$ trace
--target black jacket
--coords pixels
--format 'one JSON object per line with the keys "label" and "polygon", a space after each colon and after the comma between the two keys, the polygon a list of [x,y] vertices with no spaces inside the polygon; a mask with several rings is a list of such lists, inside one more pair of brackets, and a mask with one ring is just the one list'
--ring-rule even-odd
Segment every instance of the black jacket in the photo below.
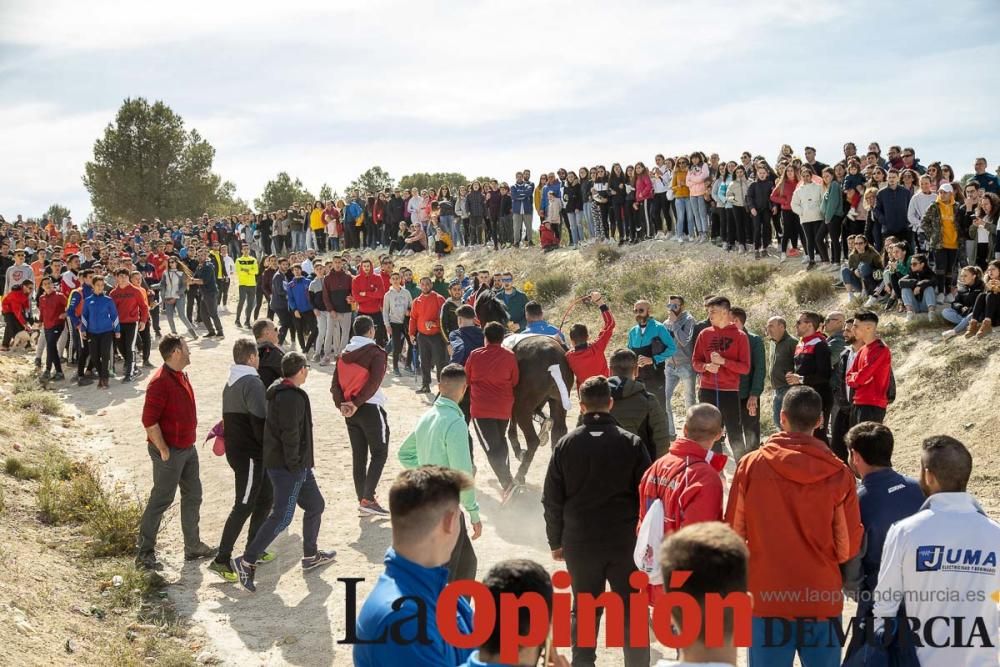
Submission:
{"label": "black jacket", "polygon": [[282,378],[281,367],[281,362],[284,352],[278,347],[268,342],[259,343],[257,347],[258,351],[259,364],[258,373],[263,383],[266,388],[270,387],[276,380]]}
{"label": "black jacket", "polygon": [[582,210],[583,204],[583,196],[581,187],[579,182],[573,185],[567,184],[563,189],[563,199],[565,203],[565,210],[568,212],[578,211]]}
{"label": "black jacket", "polygon": [[971,313],[978,296],[984,291],[985,287],[983,280],[977,279],[973,286],[960,288],[956,295],[954,302],[951,306],[955,312],[964,317]]}
{"label": "black jacket", "polygon": [[745,202],[748,209],[756,209],[758,212],[770,209],[772,205],[770,198],[771,193],[774,188],[774,178],[768,177],[764,180],[756,180],[748,186]]}
{"label": "black jacket", "polygon": [[265,387],[258,376],[244,376],[231,385],[227,383],[223,391],[223,421],[227,454],[239,453],[259,461],[263,454],[263,433],[266,410]]}
{"label": "black jacket", "polygon": [[402,198],[394,194],[386,203],[384,217],[386,224],[393,225],[393,229],[397,228],[399,223],[404,219],[404,202]]}
{"label": "black jacket", "polygon": [[669,435],[665,411],[654,396],[646,390],[643,383],[617,376],[609,378],[614,402],[612,408],[611,415],[621,428],[639,437],[645,446],[652,462],[666,453],[669,446]]}
{"label": "black jacket", "polygon": [[263,460],[265,468],[284,468],[293,473],[297,473],[314,467],[313,439],[310,401],[306,391],[280,379],[267,389],[267,417],[265,421],[263,444]]}
{"label": "black jacket", "polygon": [[916,273],[912,271],[909,275],[900,279],[899,282],[900,289],[914,289],[919,288],[922,290],[928,287],[935,288],[937,284],[936,274],[927,262],[922,271]]}
{"label": "black jacket", "polygon": [[596,413],[583,416],[583,425],[569,432],[554,446],[544,484],[542,501],[548,542],[551,549],[632,549],[638,519],[639,485],[643,475],[651,463],[648,453],[638,437],[621,428],[610,414]]}
{"label": "black jacket", "polygon": [[832,388],[831,377],[833,365],[829,346],[825,338],[821,337],[819,339],[806,341],[805,337],[798,342],[794,359],[794,372],[803,377],[803,384],[816,390],[823,399],[825,409],[829,409],[832,402]]}

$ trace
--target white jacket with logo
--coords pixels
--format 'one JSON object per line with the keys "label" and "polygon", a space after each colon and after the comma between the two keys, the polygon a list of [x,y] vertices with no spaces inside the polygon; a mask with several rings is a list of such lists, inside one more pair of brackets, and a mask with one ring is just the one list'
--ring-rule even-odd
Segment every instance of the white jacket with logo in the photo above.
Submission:
{"label": "white jacket with logo", "polygon": [[[917,655],[921,665],[965,667],[996,667],[1000,658],[998,646],[1000,579],[1000,524],[987,517],[971,494],[954,492],[933,494],[917,513],[894,524],[886,536],[874,602],[875,628],[881,628],[885,619],[895,615],[901,602],[905,602],[907,616],[921,620],[917,633],[923,646],[917,646]],[[956,647],[956,617],[963,617],[959,642],[972,647]],[[992,647],[983,647],[982,639],[973,634],[977,631],[987,635]],[[926,623],[934,617],[942,617],[932,623],[930,636],[925,634]],[[940,648],[928,645],[927,637],[932,638]]]}
{"label": "white jacket with logo", "polygon": [[791,202],[791,209],[799,216],[801,223],[825,220],[821,208],[823,193],[823,187],[813,182],[800,184],[794,191]]}

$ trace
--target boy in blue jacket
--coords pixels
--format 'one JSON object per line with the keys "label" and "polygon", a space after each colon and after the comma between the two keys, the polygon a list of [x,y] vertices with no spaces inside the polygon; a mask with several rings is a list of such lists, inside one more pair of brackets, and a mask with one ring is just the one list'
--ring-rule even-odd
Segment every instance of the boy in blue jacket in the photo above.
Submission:
{"label": "boy in blue jacket", "polygon": [[295,319],[295,331],[298,335],[299,344],[303,354],[307,354],[314,347],[318,333],[317,320],[309,294],[309,288],[311,281],[304,273],[301,264],[297,263],[292,266],[293,279],[285,285],[289,311]]}
{"label": "boy in blue jacket", "polygon": [[89,344],[90,355],[93,359],[98,371],[98,388],[109,388],[109,367],[111,359],[113,339],[120,337],[120,324],[117,309],[112,299],[104,293],[105,279],[101,276],[95,276],[92,282],[93,294],[85,299],[80,318],[81,328],[81,338]]}

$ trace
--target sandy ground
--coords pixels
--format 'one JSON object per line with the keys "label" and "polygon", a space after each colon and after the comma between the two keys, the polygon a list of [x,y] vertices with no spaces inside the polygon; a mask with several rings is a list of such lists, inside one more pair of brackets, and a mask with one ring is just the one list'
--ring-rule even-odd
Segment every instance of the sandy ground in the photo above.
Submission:
{"label": "sandy ground", "polygon": [[[317,479],[326,501],[319,546],[338,550],[337,561],[329,567],[306,574],[301,573],[301,514],[271,548],[279,558],[257,570],[258,593],[252,595],[206,571],[207,562],[184,563],[177,504],[169,511],[160,535],[159,552],[169,571],[179,582],[169,590],[181,613],[203,627],[213,642],[216,655],[226,664],[351,665],[350,647],[338,643],[345,631],[345,586],[337,578],[365,578],[358,588],[359,605],[383,569],[383,557],[390,540],[388,521],[358,517],[351,474],[351,455],[343,419],[333,404],[329,392],[332,370],[314,364],[306,385],[313,407]],[[150,464],[139,419],[146,380],[131,385],[112,380],[111,391],[72,387],[65,391],[67,400],[83,412],[88,435],[80,445],[98,456],[112,477],[134,486],[145,499],[151,483]],[[528,557],[557,570],[546,546],[540,501],[540,487],[551,450],[541,447],[528,477],[529,489],[514,508],[499,508],[499,488],[480,449],[475,453],[481,472],[477,480],[485,532],[475,543],[481,577],[494,562],[514,556]],[[247,333],[236,328],[232,314],[223,315],[227,338],[221,342],[199,340],[192,345],[192,364],[188,370],[198,400],[199,434],[205,434],[221,416],[221,395],[231,362],[231,346],[236,337]],[[399,445],[431,402],[412,392],[418,386],[413,376],[389,377],[383,387],[389,399],[390,455],[379,489],[384,501],[392,479],[401,469],[396,456]],[[198,443],[204,494],[200,524],[203,540],[215,546],[233,500],[233,475],[225,461]],[[603,650],[601,665],[621,663],[620,651]]]}

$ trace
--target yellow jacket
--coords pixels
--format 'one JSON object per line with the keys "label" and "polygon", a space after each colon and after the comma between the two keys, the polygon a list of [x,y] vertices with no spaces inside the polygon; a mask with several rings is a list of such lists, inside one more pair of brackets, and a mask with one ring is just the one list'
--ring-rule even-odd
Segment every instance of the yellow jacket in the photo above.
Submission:
{"label": "yellow jacket", "polygon": [[323,218],[323,209],[313,209],[309,215],[309,225],[311,230],[316,231],[325,229],[325,224]]}
{"label": "yellow jacket", "polygon": [[239,286],[255,287],[259,268],[257,260],[252,256],[241,256],[235,259],[236,272]]}

